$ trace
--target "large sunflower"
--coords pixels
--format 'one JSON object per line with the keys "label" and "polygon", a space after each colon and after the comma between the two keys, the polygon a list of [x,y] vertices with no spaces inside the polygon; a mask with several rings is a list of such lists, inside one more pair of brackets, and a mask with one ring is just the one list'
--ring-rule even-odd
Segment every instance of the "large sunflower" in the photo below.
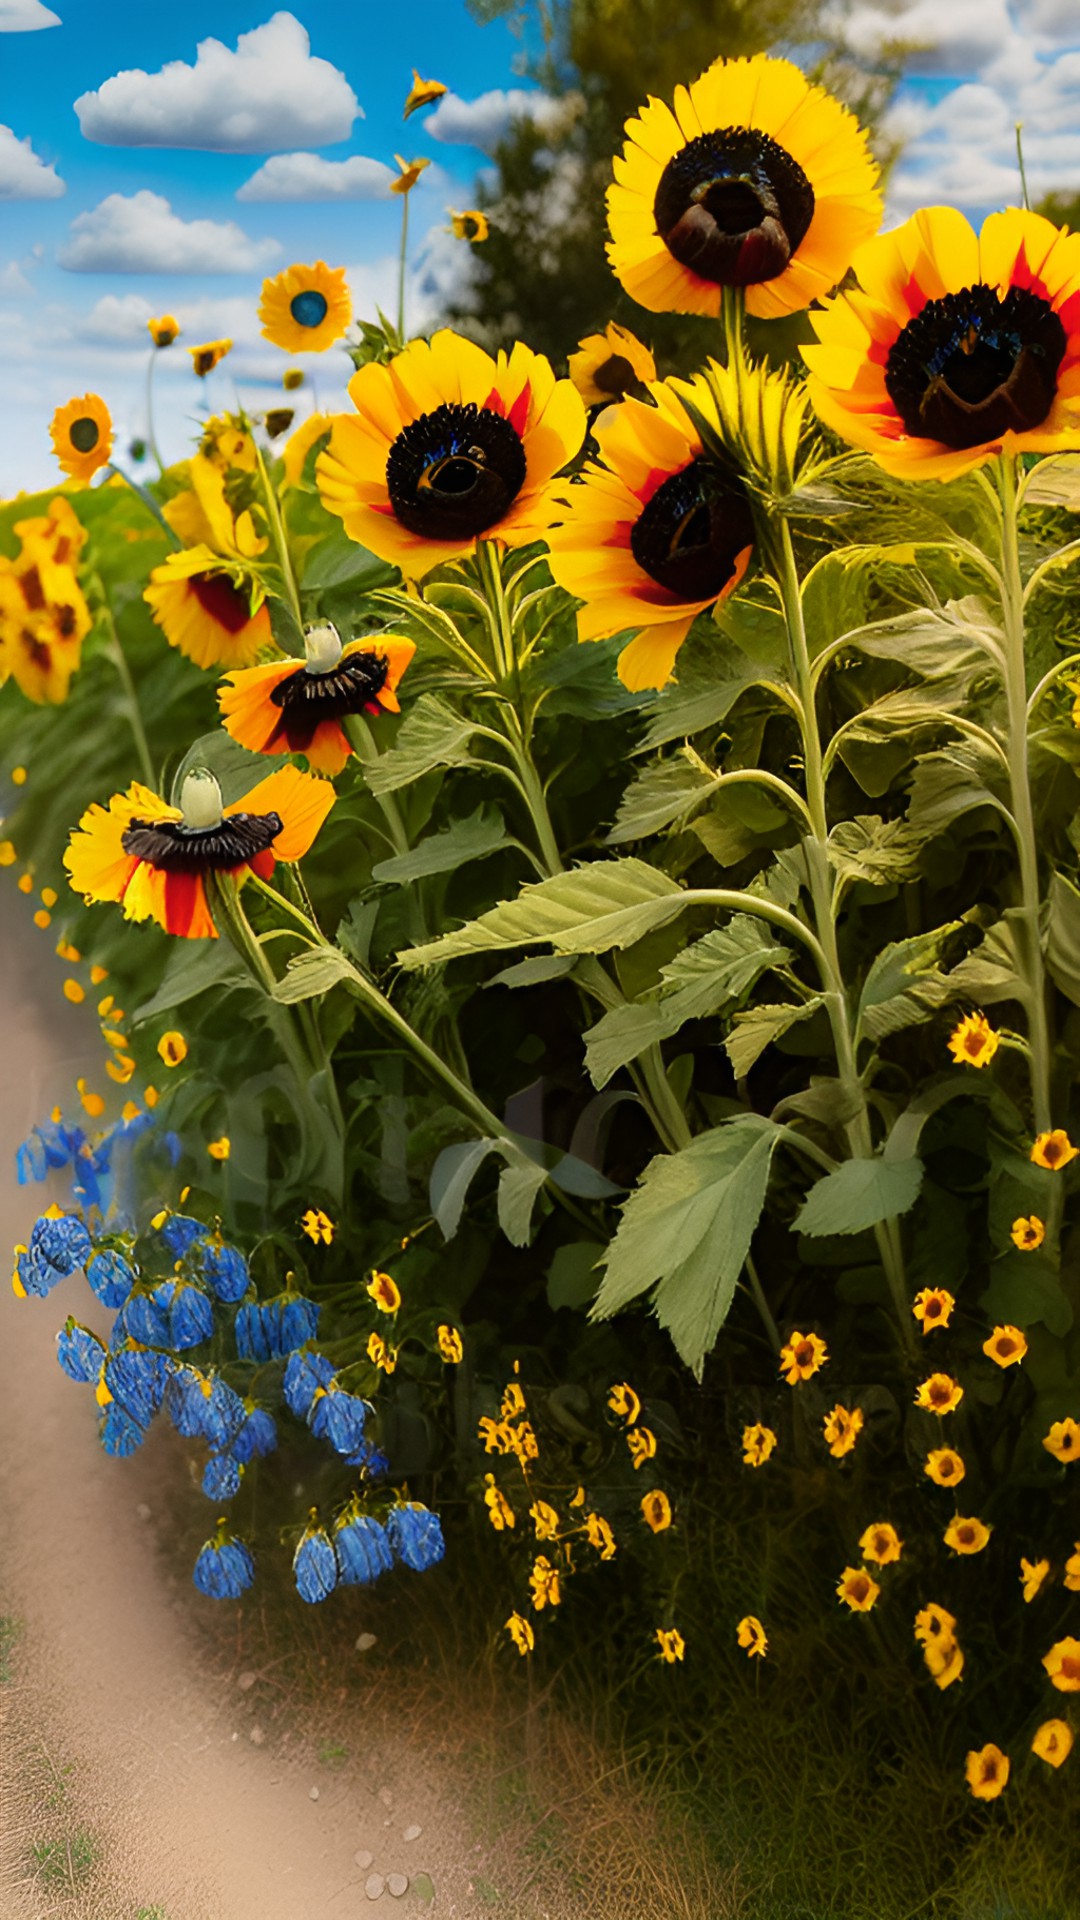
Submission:
{"label": "large sunflower", "polygon": [[198,545],[170,555],[161,565],[153,569],[143,595],[167,640],[202,668],[250,666],[263,646],[273,643],[269,614],[260,585],[223,560],[207,545]]}
{"label": "large sunflower", "polygon": [[264,337],[287,352],[323,352],[343,336],[352,320],[352,303],[344,268],[331,268],[320,260],[312,266],[295,265],[264,281],[258,313]]}
{"label": "large sunflower", "polygon": [[653,98],[626,126],[627,145],[614,162],[615,183],[607,191],[610,265],[629,294],[649,310],[718,314],[724,287],[744,287],[748,312],[770,318],[801,310],[830,291],[844,275],[855,247],[876,231],[882,213],[877,168],[855,116],[788,62],[763,55],[715,63],[687,88],[677,88],[673,109]]}
{"label": "large sunflower", "polygon": [[357,415],[335,415],[330,446],[317,460],[317,482],[324,505],[341,519],[349,536],[414,579],[470,551],[482,535],[519,547],[545,535],[556,510],[553,478],[579,450],[587,426],[583,403],[569,380],[556,380],[546,359],[519,343],[495,360],[474,343],[443,329],[429,341],[415,340],[386,366],[372,363],[358,370],[348,385]]}
{"label": "large sunflower", "polygon": [[71,400],[56,410],[51,423],[50,432],[56,457],[63,471],[79,483],[87,485],[95,472],[109,461],[112,447],[112,427],[111,416],[103,400],[95,394],[86,394],[80,398]]}
{"label": "large sunflower", "polygon": [[700,436],[679,396],[684,394],[697,413],[719,430],[716,402],[706,377],[698,374],[691,382],[657,382],[649,387],[655,405],[629,399],[605,412],[594,428],[601,460],[587,464],[580,483],[566,489],[570,514],[549,536],[551,570],[557,582],[584,602],[578,613],[579,639],[595,640],[630,629],[641,630],[619,656],[619,678],[632,691],[662,686],[670,676],[678,650],[696,616],[735,590],[745,573],[753,551],[754,527],[747,494],[737,475],[704,451]]}
{"label": "large sunflower", "polygon": [[240,879],[249,871],[268,879],[277,861],[295,862],[310,849],[335,799],[331,785],[287,766],[276,771],[236,802],[224,807],[216,780],[207,773],[192,773],[184,781],[179,809],[137,782],[103,807],[95,803],[83,815],[64,856],[72,888],[89,902],[121,903],[126,919],[153,919],[168,932],[187,938],[217,937],[204,886],[208,873],[228,873]]}
{"label": "large sunflower", "polygon": [[871,452],[887,472],[913,478],[948,478],[971,469],[1000,452],[1045,451],[1077,446],[1080,435],[1080,237],[1022,209],[993,213],[977,235],[962,214],[949,207],[923,209],[900,227],[863,245],[852,264],[860,285],[811,316],[819,344],[804,348],[812,401],[820,417],[846,440]]}
{"label": "large sunflower", "polygon": [[217,693],[226,730],[239,743],[262,754],[303,753],[313,768],[332,777],[339,773],[353,750],[340,722],[348,715],[400,711],[395,690],[416,649],[412,641],[387,635],[352,642],[343,648],[335,630],[325,625],[308,633],[306,664],[291,658],[233,673],[225,679]]}

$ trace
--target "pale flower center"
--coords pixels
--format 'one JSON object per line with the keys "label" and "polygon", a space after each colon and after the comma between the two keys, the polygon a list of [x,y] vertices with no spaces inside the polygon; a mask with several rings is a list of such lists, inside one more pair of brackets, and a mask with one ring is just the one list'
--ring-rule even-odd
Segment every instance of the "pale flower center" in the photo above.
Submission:
{"label": "pale flower center", "polygon": [[217,780],[208,769],[193,769],[186,775],[181,787],[180,804],[184,827],[192,831],[204,831],[218,827],[222,820],[222,794]]}

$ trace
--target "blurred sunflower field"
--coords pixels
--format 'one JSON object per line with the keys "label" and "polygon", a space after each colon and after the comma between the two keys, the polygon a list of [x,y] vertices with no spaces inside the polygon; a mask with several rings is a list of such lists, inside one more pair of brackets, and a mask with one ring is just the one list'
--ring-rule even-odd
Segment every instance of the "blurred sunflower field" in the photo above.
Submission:
{"label": "blurred sunflower field", "polygon": [[[132,1453],[157,1417],[190,1440],[210,1506],[195,1585],[229,1603],[280,1561],[312,1604],[373,1581],[442,1579],[508,1677],[626,1696],[626,1726],[683,1768],[716,1855],[759,1847],[763,1804],[802,1839],[733,1912],[1073,1916],[1080,1877],[1072,1759],[1080,1681],[1080,1108],[1080,536],[1080,237],[1018,207],[971,226],[937,206],[882,234],[878,170],[854,113],[781,58],[718,61],[629,119],[608,195],[610,268],[642,312],[699,315],[699,371],[661,378],[649,345],[620,324],[566,347],[568,375],[518,341],[493,354],[458,333],[353,317],[343,270],[299,263],[262,287],[263,333],[286,353],[344,348],[355,364],[347,414],[322,415],[288,371],[280,411],[207,410],[197,442],[144,484],[114,465],[108,396],[78,396],[56,410],[57,489],[0,508],[0,859],[6,893],[66,962],[64,994],[97,1007],[102,1063],[25,1141],[19,1178],[49,1185],[13,1266],[16,1293],[61,1303],[58,1354],[110,1454]],[[765,329],[804,316],[802,357],[752,352]],[[285,1460],[314,1461],[319,1504],[298,1506]],[[190,344],[194,378],[212,380],[230,342]],[[176,321],[151,321],[150,359],[177,346]],[[408,195],[422,163],[400,161],[404,262]],[[112,1332],[83,1325],[88,1282]]]}

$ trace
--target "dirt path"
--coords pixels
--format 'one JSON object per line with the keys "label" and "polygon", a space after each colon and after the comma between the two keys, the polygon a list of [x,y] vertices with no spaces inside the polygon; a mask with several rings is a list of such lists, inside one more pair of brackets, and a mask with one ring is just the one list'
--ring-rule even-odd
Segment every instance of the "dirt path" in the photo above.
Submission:
{"label": "dirt path", "polygon": [[[320,1920],[370,1912],[468,1916],[493,1910],[474,1899],[469,1877],[479,1864],[475,1843],[407,1751],[381,1756],[381,1773],[334,1771],[286,1750],[253,1719],[236,1673],[219,1680],[201,1668],[191,1622],[203,1600],[176,1581],[154,1549],[155,1528],[167,1525],[164,1477],[179,1467],[168,1432],[155,1432],[135,1460],[112,1461],[95,1444],[93,1409],[55,1364],[54,1333],[69,1310],[90,1321],[95,1303],[81,1280],[46,1301],[13,1299],[5,1270],[0,1296],[0,1611],[0,1661],[7,1660],[1,1789],[0,1908],[5,1920],[42,1920],[53,1912],[95,1920]],[[23,903],[6,887],[0,895],[0,1074],[0,1250],[27,1236],[43,1190],[17,1188],[12,1170],[15,1145],[101,1054],[92,1026],[60,998],[61,969],[46,938],[21,925]],[[371,1874],[408,1876],[407,1894],[365,1891]],[[424,1900],[424,1872],[437,1889],[433,1905]]]}

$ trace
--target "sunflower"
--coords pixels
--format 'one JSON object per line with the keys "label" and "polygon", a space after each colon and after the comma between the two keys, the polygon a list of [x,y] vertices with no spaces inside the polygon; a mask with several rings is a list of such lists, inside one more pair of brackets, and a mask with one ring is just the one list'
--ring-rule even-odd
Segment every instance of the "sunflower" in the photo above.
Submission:
{"label": "sunflower", "polygon": [[412,68],[413,82],[407,97],[402,117],[406,120],[414,112],[431,104],[447,93],[447,88],[445,84],[433,79],[422,79],[417,69]]}
{"label": "sunflower", "polygon": [[1045,1239],[1045,1224],[1037,1215],[1016,1218],[1010,1230],[1010,1237],[1016,1247],[1023,1252],[1037,1250]]}
{"label": "sunflower", "polygon": [[601,459],[586,465],[581,480],[564,495],[570,510],[550,534],[550,566],[556,582],[585,603],[578,613],[578,639],[597,640],[633,628],[639,635],[619,654],[619,679],[631,691],[662,687],[671,674],[678,651],[698,613],[726,599],[741,582],[753,554],[754,528],[748,497],[741,480],[704,450],[702,440],[683,403],[683,397],[719,432],[716,402],[705,375],[651,385],[652,406],[631,398],[604,414],[594,428]]}
{"label": "sunflower", "polygon": [[1050,1171],[1058,1171],[1076,1158],[1080,1150],[1073,1145],[1065,1129],[1055,1129],[1038,1135],[1030,1151],[1029,1157],[1032,1163]]}
{"label": "sunflower", "polygon": [[90,902],[116,902],[130,920],[153,919],[169,933],[191,938],[217,936],[203,884],[208,873],[228,873],[240,878],[250,871],[267,879],[278,861],[294,862],[310,849],[335,798],[331,787],[290,766],[275,771],[240,799],[224,807],[217,781],[208,772],[189,772],[183,783],[177,809],[137,782],[103,807],[95,803],[84,813],[63,857],[73,890]]}
{"label": "sunflower", "polygon": [[943,1486],[955,1486],[963,1480],[966,1474],[966,1466],[962,1458],[955,1450],[948,1448],[940,1448],[929,1451],[924,1464],[923,1472],[936,1484]]}
{"label": "sunflower", "polygon": [[989,1542],[992,1529],[976,1517],[963,1517],[956,1515],[949,1524],[943,1537],[945,1544],[958,1555],[971,1555],[982,1551]]}
{"label": "sunflower", "polygon": [[[32,534],[24,536],[18,556],[12,559],[0,555],[0,682],[12,677],[25,696],[37,704],[60,704],[66,699],[73,674],[80,666],[82,642],[93,624],[73,566],[54,558],[55,548],[46,538]],[[21,522],[24,529],[33,523]]]}
{"label": "sunflower", "polygon": [[535,1635],[531,1623],[523,1616],[515,1611],[504,1624],[518,1653],[523,1656],[529,1655],[535,1645]]}
{"label": "sunflower", "polygon": [[846,272],[853,250],[876,231],[882,214],[877,171],[865,135],[852,114],[789,62],[764,55],[714,63],[687,89],[677,88],[673,109],[653,98],[626,126],[627,145],[614,162],[615,183],[608,189],[609,259],[617,277],[632,298],[651,310],[719,314],[724,286],[745,288],[748,312],[771,318],[802,310],[832,290]]}
{"label": "sunflower", "polygon": [[922,210],[893,232],[867,242],[851,262],[860,285],[811,316],[818,343],[804,348],[813,403],[821,419],[852,445],[868,450],[886,471],[901,477],[949,479],[997,455],[1075,447],[1080,426],[1080,239],[1032,212],[1014,209],[989,215],[978,236],[958,210],[940,207]]}
{"label": "sunflower", "polygon": [[822,1338],[813,1332],[806,1334],[796,1331],[780,1349],[780,1370],[787,1383],[793,1387],[815,1375],[828,1360],[827,1344]]}
{"label": "sunflower", "polygon": [[991,1334],[983,1344],[982,1351],[1002,1369],[1022,1361],[1028,1349],[1026,1338],[1022,1330],[1010,1324],[996,1325]]}
{"label": "sunflower", "polygon": [[823,1434],[830,1453],[834,1458],[841,1458],[853,1450],[864,1425],[864,1416],[861,1408],[847,1409],[838,1403],[824,1419]]}
{"label": "sunflower", "polygon": [[864,1559],[882,1567],[901,1558],[903,1543],[892,1523],[872,1523],[862,1534],[858,1543]]}
{"label": "sunflower", "polygon": [[685,1649],[685,1640],[676,1628],[657,1628],[654,1635],[659,1647],[659,1658],[667,1664],[684,1661]]}
{"label": "sunflower", "polygon": [[1052,1719],[1041,1724],[1036,1730],[1031,1742],[1031,1751],[1050,1766],[1057,1768],[1068,1758],[1074,1743],[1074,1734],[1068,1723],[1059,1719]]}
{"label": "sunflower", "polygon": [[738,1646],[745,1651],[750,1658],[766,1656],[768,1641],[766,1632],[760,1620],[755,1616],[745,1616],[738,1624],[736,1630],[736,1638]]}
{"label": "sunflower", "polygon": [[1065,1465],[1080,1458],[1080,1423],[1070,1415],[1063,1419],[1053,1423],[1042,1441],[1043,1447]]}
{"label": "sunflower", "polygon": [[766,1464],[777,1444],[778,1437],[775,1431],[762,1423],[755,1423],[744,1428],[742,1434],[743,1464],[756,1469]]}
{"label": "sunflower", "polygon": [[520,344],[495,360],[474,343],[443,329],[429,341],[415,340],[386,366],[371,363],[356,371],[348,386],[357,415],[334,415],[331,444],[318,460],[316,474],[323,505],[341,519],[350,538],[395,565],[411,580],[471,551],[479,536],[492,537],[516,548],[545,536],[556,512],[553,478],[579,450],[586,426],[583,404],[569,380],[556,380],[546,359]]}
{"label": "sunflower", "polygon": [[176,340],[181,330],[179,322],[171,314],[149,319],[147,323],[155,348],[161,349],[169,346]]}
{"label": "sunflower", "polygon": [[357,640],[343,647],[334,627],[322,625],[306,632],[306,663],[290,658],[234,672],[223,681],[218,694],[226,731],[241,744],[258,753],[304,753],[313,769],[333,777],[340,773],[353,749],[340,723],[349,714],[399,712],[396,689],[415,651],[414,642],[390,636]]}
{"label": "sunflower", "polygon": [[957,1064],[981,1068],[991,1061],[1000,1044],[999,1036],[980,1011],[965,1016],[955,1028],[948,1041],[948,1050]]}
{"label": "sunflower", "polygon": [[212,371],[232,348],[233,343],[230,338],[223,338],[187,348],[193,359],[193,369],[198,378],[204,378]]}
{"label": "sunflower", "polygon": [[112,424],[109,412],[103,400],[95,394],[87,394],[80,398],[71,400],[55,412],[49,429],[55,453],[62,470],[77,482],[87,485],[95,472],[109,462],[112,446]]}
{"label": "sunflower", "polygon": [[1020,1565],[1020,1576],[1024,1602],[1031,1603],[1039,1594],[1051,1570],[1051,1562],[1045,1558],[1032,1562],[1021,1556]]}
{"label": "sunflower", "polygon": [[152,571],[143,595],[167,640],[202,668],[248,666],[272,639],[269,613],[260,586],[229,566],[205,544],[172,554]]}
{"label": "sunflower", "polygon": [[643,1496],[640,1504],[642,1516],[646,1524],[654,1534],[667,1530],[672,1525],[672,1510],[669,1497],[663,1489],[655,1489]]}
{"label": "sunflower", "polygon": [[476,209],[457,211],[451,209],[451,230],[456,238],[475,244],[488,240],[490,231],[488,219],[485,213]]}
{"label": "sunflower", "polygon": [[1055,1643],[1043,1658],[1042,1663],[1053,1686],[1062,1692],[1080,1692],[1080,1642],[1075,1637],[1069,1636]]}
{"label": "sunflower", "polygon": [[12,531],[28,552],[39,545],[43,546],[49,557],[61,565],[75,566],[87,539],[87,532],[68,500],[60,494],[50,502],[47,513],[14,523]]}
{"label": "sunflower", "polygon": [[207,547],[219,556],[236,561],[254,559],[266,550],[269,540],[258,532],[250,503],[254,501],[253,482],[240,476],[251,476],[257,462],[250,434],[233,431],[229,422],[212,422],[218,433],[208,431],[200,447],[187,464],[188,485],[172,496],[162,508],[164,518],[186,548]]}
{"label": "sunflower", "polygon": [[416,184],[422,173],[430,164],[429,159],[421,157],[408,161],[396,153],[394,157],[399,169],[399,177],[390,184],[390,192],[399,195],[407,195]]}
{"label": "sunflower", "polygon": [[947,1327],[955,1304],[955,1297],[944,1287],[923,1288],[912,1303],[912,1313],[921,1324],[924,1337],[937,1328]]}
{"label": "sunflower", "polygon": [[962,1385],[952,1377],[942,1372],[935,1372],[919,1385],[915,1398],[915,1404],[923,1409],[941,1416],[955,1410],[963,1396],[964,1390]]}
{"label": "sunflower", "polygon": [[612,320],[602,333],[589,335],[580,341],[578,350],[568,356],[568,373],[587,406],[606,405],[623,397],[639,385],[646,385],[657,378],[654,355],[628,330]]}
{"label": "sunflower", "polygon": [[874,1606],[881,1593],[880,1586],[862,1566],[858,1568],[849,1566],[844,1571],[836,1588],[837,1597],[853,1611],[867,1612]]}
{"label": "sunflower", "polygon": [[295,265],[264,281],[258,313],[263,336],[282,349],[292,353],[325,351],[344,335],[352,320],[352,303],[344,268],[332,268],[319,260],[313,266]]}
{"label": "sunflower", "polygon": [[1010,1764],[1009,1758],[993,1743],[988,1743],[980,1750],[968,1751],[964,1773],[972,1796],[978,1799],[990,1799],[998,1797],[1004,1789],[1009,1778]]}

